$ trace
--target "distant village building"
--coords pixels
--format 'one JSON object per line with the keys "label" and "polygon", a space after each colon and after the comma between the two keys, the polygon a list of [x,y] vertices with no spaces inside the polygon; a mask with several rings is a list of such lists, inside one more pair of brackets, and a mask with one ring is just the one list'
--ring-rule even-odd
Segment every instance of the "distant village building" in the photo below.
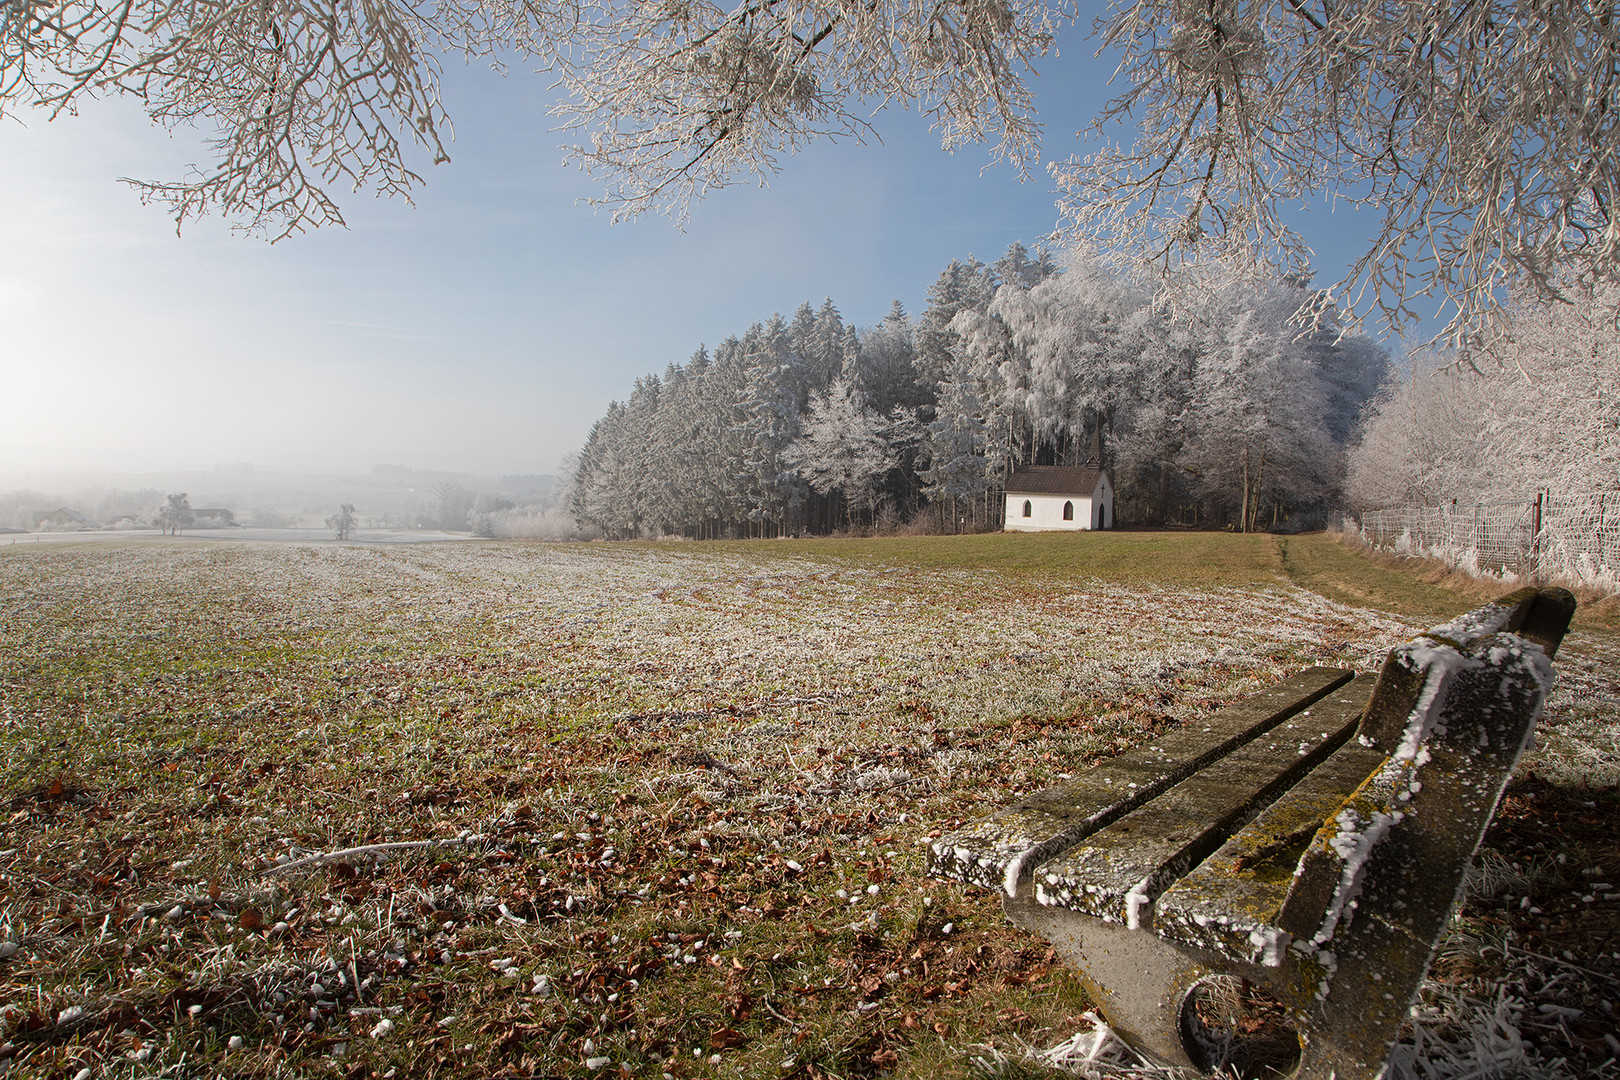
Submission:
{"label": "distant village building", "polygon": [[33,528],[37,530],[62,530],[95,529],[101,528],[101,523],[85,516],[67,507],[61,507],[54,510],[41,512],[33,512],[32,517]]}
{"label": "distant village building", "polygon": [[1007,481],[1005,497],[1005,531],[1076,531],[1111,528],[1114,524],[1114,493],[1107,472],[1093,466],[1034,466],[1016,470]]}

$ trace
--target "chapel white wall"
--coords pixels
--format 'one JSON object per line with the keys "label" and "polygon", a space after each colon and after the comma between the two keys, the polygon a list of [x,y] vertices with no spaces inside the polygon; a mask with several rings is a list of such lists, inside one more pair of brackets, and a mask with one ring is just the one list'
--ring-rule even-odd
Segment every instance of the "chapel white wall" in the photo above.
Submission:
{"label": "chapel white wall", "polygon": [[[1093,521],[1092,499],[1088,496],[1029,495],[1006,493],[1005,518],[1005,531],[1080,531],[1090,529]],[[1063,520],[1063,507],[1065,502],[1073,502],[1074,520]],[[1026,500],[1032,504],[1030,517],[1023,517],[1023,505]]]}

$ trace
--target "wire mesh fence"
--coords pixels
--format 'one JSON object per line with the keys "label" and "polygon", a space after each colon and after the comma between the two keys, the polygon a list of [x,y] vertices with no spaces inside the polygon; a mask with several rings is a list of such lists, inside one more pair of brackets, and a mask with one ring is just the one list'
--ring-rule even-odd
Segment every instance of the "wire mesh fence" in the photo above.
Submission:
{"label": "wire mesh fence", "polygon": [[1473,574],[1569,582],[1620,592],[1620,492],[1567,496],[1542,491],[1531,501],[1390,509],[1363,513],[1358,521],[1346,518],[1345,529],[1356,531],[1370,547],[1395,553],[1435,558]]}

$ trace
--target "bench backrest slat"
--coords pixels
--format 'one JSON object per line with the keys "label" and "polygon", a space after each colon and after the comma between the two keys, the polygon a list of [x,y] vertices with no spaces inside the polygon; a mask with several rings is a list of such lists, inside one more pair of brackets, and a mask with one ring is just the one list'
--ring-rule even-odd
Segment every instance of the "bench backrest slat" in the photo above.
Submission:
{"label": "bench backrest slat", "polygon": [[[1464,649],[1435,648],[1427,666],[1430,701],[1410,718],[1409,726],[1385,761],[1324,824],[1303,857],[1278,918],[1278,927],[1325,948],[1335,937],[1336,928],[1371,879],[1389,876],[1391,865],[1404,865],[1401,851],[1426,844],[1454,853],[1448,861],[1436,859],[1414,869],[1424,880],[1413,879],[1417,894],[1434,898],[1448,916],[1462,877],[1530,735],[1552,680],[1552,664],[1540,646],[1506,633],[1477,638]],[[1377,888],[1375,896],[1401,896],[1402,911],[1412,915],[1423,907],[1403,889]],[[1458,880],[1450,887],[1440,876],[1455,871]]]}
{"label": "bench backrest slat", "polygon": [[1440,625],[1393,649],[1383,665],[1359,735],[1363,742],[1394,753],[1413,713],[1435,689],[1430,683],[1431,663],[1436,651],[1465,649],[1479,639],[1507,631],[1541,646],[1549,658],[1555,656],[1576,607],[1575,597],[1566,590],[1525,588]]}
{"label": "bench backrest slat", "polygon": [[1551,664],[1543,648],[1509,633],[1477,639],[1460,652],[1465,662],[1449,670],[1439,715],[1411,757],[1394,753],[1327,824],[1307,852],[1278,924],[1296,937],[1293,947],[1330,976],[1320,989],[1337,1029],[1332,1040],[1343,1052],[1350,1047],[1372,1071],[1387,1055],[1461,896],[1468,869],[1533,729],[1552,678]]}

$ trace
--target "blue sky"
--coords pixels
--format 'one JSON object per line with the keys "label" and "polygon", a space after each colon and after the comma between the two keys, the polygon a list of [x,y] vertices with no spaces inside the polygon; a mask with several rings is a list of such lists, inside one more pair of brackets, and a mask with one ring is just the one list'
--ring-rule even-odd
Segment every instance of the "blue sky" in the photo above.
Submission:
{"label": "blue sky", "polygon": [[[893,111],[876,118],[883,144],[822,143],[791,159],[768,187],[727,188],[697,206],[683,232],[659,216],[616,225],[580,201],[600,190],[587,174],[561,165],[560,136],[551,130],[547,77],[458,67],[446,73],[446,101],[457,128],[451,164],[426,169],[415,206],[354,194],[341,201],[350,226],[269,243],[232,235],[218,218],[190,224],[180,238],[161,208],[145,207],[116,177],[173,178],[201,157],[197,135],[154,130],[131,102],[95,102],[75,118],[0,124],[0,324],[1,476],[64,471],[157,471],[251,461],[257,468],[352,473],[382,462],[484,473],[548,472],[582,442],[590,422],[635,379],[771,315],[829,297],[856,326],[877,322],[895,298],[919,313],[929,284],[953,257],[996,258],[1015,239],[1033,246],[1056,224],[1050,184],[1043,173],[1026,182],[976,148],[945,155],[919,115]],[[1107,96],[1110,70],[1078,32],[1044,66],[1036,90],[1049,158],[1079,150],[1074,135]],[[1356,230],[1319,207],[1305,231],[1317,244],[1323,282],[1336,278],[1349,257]]]}

